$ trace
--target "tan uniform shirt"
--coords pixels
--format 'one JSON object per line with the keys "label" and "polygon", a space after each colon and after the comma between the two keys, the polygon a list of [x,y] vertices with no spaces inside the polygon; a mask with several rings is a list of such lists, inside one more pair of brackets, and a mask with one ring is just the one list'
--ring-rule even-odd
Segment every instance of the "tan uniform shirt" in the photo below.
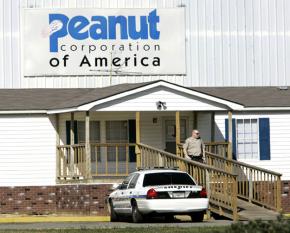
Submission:
{"label": "tan uniform shirt", "polygon": [[203,155],[204,149],[204,144],[201,138],[197,139],[193,138],[194,137],[190,137],[188,138],[187,138],[184,145],[183,146],[183,150],[185,155],[187,155],[198,156]]}

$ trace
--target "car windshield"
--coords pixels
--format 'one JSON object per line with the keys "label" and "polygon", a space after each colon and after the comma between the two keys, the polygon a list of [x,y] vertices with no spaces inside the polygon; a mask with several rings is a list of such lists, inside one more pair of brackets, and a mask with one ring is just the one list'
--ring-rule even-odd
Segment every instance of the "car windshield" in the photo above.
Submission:
{"label": "car windshield", "polygon": [[194,181],[193,180],[189,175],[185,173],[167,172],[165,173],[155,173],[145,174],[143,183],[143,187],[149,186],[168,185],[173,185],[171,184],[178,185],[195,185]]}

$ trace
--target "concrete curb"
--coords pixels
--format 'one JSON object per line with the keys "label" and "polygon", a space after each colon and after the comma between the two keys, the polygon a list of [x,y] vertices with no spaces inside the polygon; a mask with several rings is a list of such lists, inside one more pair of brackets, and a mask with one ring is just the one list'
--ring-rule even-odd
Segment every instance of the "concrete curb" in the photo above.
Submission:
{"label": "concrete curb", "polygon": [[13,216],[9,216],[7,217],[0,217],[0,224],[3,223],[27,223],[46,222],[109,222],[111,217],[107,216],[21,216],[17,217]]}

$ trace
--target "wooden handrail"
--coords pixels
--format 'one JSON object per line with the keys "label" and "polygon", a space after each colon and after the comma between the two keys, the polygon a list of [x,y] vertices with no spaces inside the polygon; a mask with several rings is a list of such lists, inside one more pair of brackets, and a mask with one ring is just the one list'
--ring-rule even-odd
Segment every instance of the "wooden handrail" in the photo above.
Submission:
{"label": "wooden handrail", "polygon": [[221,157],[209,152],[206,152],[206,159],[208,164],[212,166],[232,172],[238,175],[238,193],[239,197],[245,199],[249,201],[280,212],[281,206],[281,178],[282,174],[252,165],[242,162]]}
{"label": "wooden handrail", "polygon": [[228,142],[220,141],[222,142],[204,142],[205,145],[210,145],[208,146],[213,145],[228,145]]}
{"label": "wooden handrail", "polygon": [[229,163],[237,164],[238,165],[247,167],[253,169],[258,170],[264,172],[274,174],[272,175],[282,176],[282,174],[277,172],[266,169],[259,167],[249,164],[247,164],[247,163],[235,160],[231,160],[227,158],[223,158],[222,156],[222,158],[219,156],[210,152],[205,152],[209,155],[216,158],[217,159],[221,159]]}
{"label": "wooden handrail", "polygon": [[206,187],[210,201],[210,205],[211,211],[221,214],[236,220],[238,219],[237,212],[237,175],[231,173],[218,168],[215,168],[206,164],[201,163],[186,159],[178,156],[144,144],[138,143],[136,146],[136,150],[137,154],[140,158],[140,164],[137,165],[140,167],[152,167],[156,166],[169,167],[174,167],[178,166],[180,170],[186,171],[196,180],[198,184]]}
{"label": "wooden handrail", "polygon": [[210,169],[217,172],[221,172],[226,174],[229,175],[233,175],[232,173],[224,171],[224,170],[217,168],[215,168],[206,164],[197,162],[195,161],[190,160],[183,158],[177,157],[176,155],[169,152],[165,151],[159,149],[145,144],[139,143],[138,146],[145,147],[147,148],[163,154],[170,158],[177,159],[184,162],[198,166],[199,166],[205,169]]}
{"label": "wooden handrail", "polygon": [[[228,142],[220,141],[222,142],[205,142],[205,150],[213,153],[218,155],[222,157],[227,157],[228,149]],[[179,153],[180,150],[182,150],[183,143],[178,143],[177,146],[177,152]]]}
{"label": "wooden handrail", "polygon": [[127,142],[122,143],[118,142],[119,143],[115,143],[109,142],[111,143],[90,143],[90,145],[95,146],[126,146],[126,145],[130,146],[134,146],[137,144],[133,143],[125,143]]}
{"label": "wooden handrail", "polygon": [[[238,161],[229,159],[224,156],[222,156],[206,151],[205,154],[207,164],[214,167],[233,173],[237,175],[238,187],[238,196],[251,202],[261,205],[270,209],[274,209],[280,212],[281,206],[281,178],[282,174],[266,169]],[[178,154],[183,157],[182,143],[178,145],[179,150]]]}
{"label": "wooden handrail", "polygon": [[[129,166],[130,162],[130,148],[135,148],[136,143],[118,142],[114,143],[113,141],[109,143],[91,143],[92,157],[94,157],[94,161],[92,161],[92,176],[96,177],[100,176],[104,177],[109,176],[113,177],[126,176],[133,171],[131,166]],[[133,151],[135,157],[135,152],[133,149]]]}

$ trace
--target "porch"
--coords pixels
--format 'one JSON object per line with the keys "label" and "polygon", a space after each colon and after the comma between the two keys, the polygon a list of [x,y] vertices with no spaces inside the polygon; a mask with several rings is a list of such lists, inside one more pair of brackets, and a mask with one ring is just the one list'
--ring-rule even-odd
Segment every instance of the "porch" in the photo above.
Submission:
{"label": "porch", "polygon": [[[69,126],[69,130],[59,130],[60,123],[66,122],[67,116],[57,116],[56,120],[58,128],[57,165],[57,179],[59,183],[86,183],[95,182],[100,183],[119,182],[126,176],[137,168],[152,167],[177,167],[181,170],[187,171],[200,185],[206,187],[210,201],[210,210],[216,213],[236,220],[244,217],[238,206],[249,206],[250,204],[256,208],[260,206],[277,211],[281,211],[281,174],[247,164],[232,160],[232,150],[230,142],[210,142],[206,143],[206,165],[184,159],[181,140],[182,130],[181,119],[186,119],[186,115],[192,123],[191,128],[194,126],[194,118],[198,123],[198,114],[191,112],[192,118],[186,112],[162,113],[161,115],[172,123],[172,117],[174,117],[174,126],[173,131],[161,127],[165,134],[164,140],[154,141],[166,147],[162,149],[144,143],[142,142],[151,140],[142,135],[144,128],[143,124],[150,119],[154,123],[156,114],[139,112],[134,113],[136,119],[132,119],[132,113],[123,114],[123,120],[127,114],[127,126],[135,127],[135,137],[130,138],[125,142],[120,141],[116,142],[91,141],[91,118],[95,113],[85,112],[87,113],[70,113],[70,122],[65,124]],[[80,135],[76,138],[75,119],[79,120],[82,116],[84,119],[84,134],[85,141],[79,143]],[[174,151],[171,142],[166,142],[166,135],[169,131],[174,133]],[[67,140],[69,139],[70,145],[66,144],[60,146],[60,142],[64,140],[64,131],[69,132],[69,137],[66,135]],[[212,120],[210,126],[212,138],[215,138],[215,134],[214,120]],[[106,129],[105,131],[108,135],[109,124],[104,124],[98,128]],[[104,122],[108,122],[113,118],[107,117]],[[111,138],[103,135],[99,137],[105,139]],[[231,112],[228,112],[228,118],[231,119]],[[212,112],[208,112],[209,116],[214,116]],[[160,118],[157,113],[157,123]],[[115,118],[119,114],[112,114]],[[246,205],[244,201],[251,203]],[[76,139],[78,143],[74,143]]]}
{"label": "porch", "polygon": [[[157,149],[177,155],[181,153],[178,145],[191,135],[191,129],[199,127],[203,133],[202,137],[213,141],[216,137],[214,117],[214,112],[163,112],[91,112],[77,112],[56,114],[55,121],[57,136],[57,178],[58,182],[67,182],[70,180],[81,180],[84,182],[99,182],[118,179],[126,176],[143,165],[138,162],[138,157],[139,145],[141,142]],[[221,155],[226,156],[230,146],[229,142],[222,142],[218,143],[206,143],[206,149],[210,151]],[[217,135],[220,139],[223,135]],[[204,123],[208,121],[212,124]]]}

